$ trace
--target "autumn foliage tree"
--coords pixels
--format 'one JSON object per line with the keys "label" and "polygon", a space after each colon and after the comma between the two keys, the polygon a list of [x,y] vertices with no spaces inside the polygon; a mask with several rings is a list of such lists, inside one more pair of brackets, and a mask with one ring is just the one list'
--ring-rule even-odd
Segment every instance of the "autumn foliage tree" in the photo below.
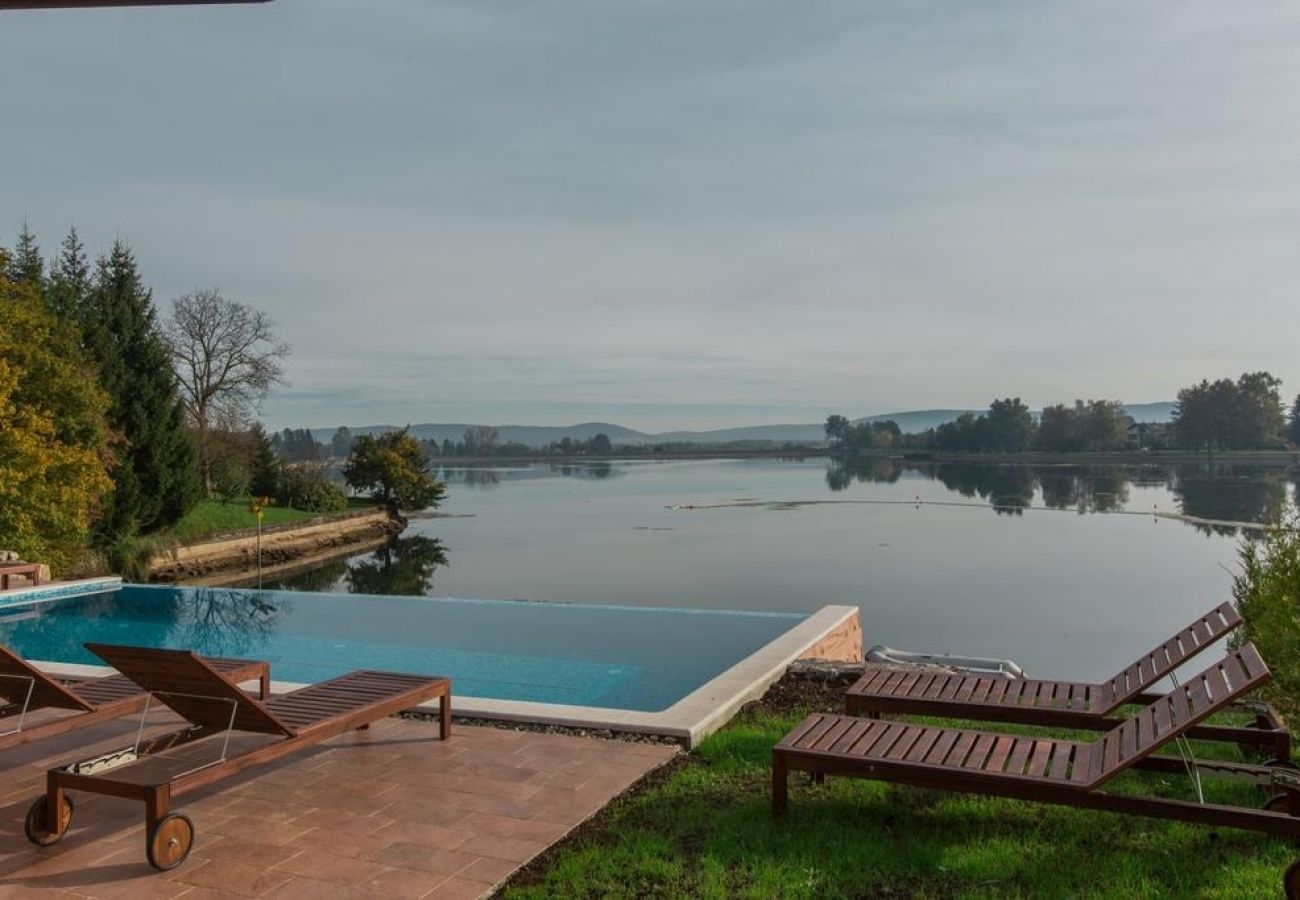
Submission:
{"label": "autumn foliage tree", "polygon": [[16,550],[27,558],[47,562],[56,570],[76,560],[87,546],[92,524],[112,483],[108,474],[111,456],[107,447],[109,397],[96,383],[96,375],[79,350],[74,329],[46,313],[38,285],[27,279],[13,280],[14,259],[0,247],[0,375],[0,533],[7,549]]}
{"label": "autumn foliage tree", "polygon": [[357,491],[370,494],[375,500],[398,510],[417,510],[437,506],[445,493],[445,486],[430,475],[428,458],[419,441],[408,433],[407,428],[377,436],[365,435],[355,438],[352,452],[343,470],[347,483]]}

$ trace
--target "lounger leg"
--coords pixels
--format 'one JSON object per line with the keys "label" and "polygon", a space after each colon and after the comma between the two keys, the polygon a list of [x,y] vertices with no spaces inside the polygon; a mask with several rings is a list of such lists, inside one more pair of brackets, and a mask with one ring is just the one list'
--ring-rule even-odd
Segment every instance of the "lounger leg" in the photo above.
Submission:
{"label": "lounger leg", "polygon": [[170,787],[165,785],[159,787],[147,789],[145,802],[146,810],[146,841],[153,832],[157,824],[168,815],[170,803]]}
{"label": "lounger leg", "polygon": [[261,675],[259,679],[259,699],[264,700],[270,698],[270,675],[268,670]]}
{"label": "lounger leg", "polygon": [[45,821],[50,831],[55,834],[62,834],[68,823],[61,820],[70,810],[70,806],[65,810],[64,790],[56,780],[54,773],[47,774],[46,813]]}
{"label": "lounger leg", "polygon": [[440,739],[444,741],[449,740],[451,733],[451,698],[449,693],[440,698],[440,706],[439,710],[440,718]]}
{"label": "lounger leg", "polygon": [[779,819],[785,815],[788,803],[788,774],[785,759],[773,753],[771,768],[772,768],[772,811],[774,818]]}

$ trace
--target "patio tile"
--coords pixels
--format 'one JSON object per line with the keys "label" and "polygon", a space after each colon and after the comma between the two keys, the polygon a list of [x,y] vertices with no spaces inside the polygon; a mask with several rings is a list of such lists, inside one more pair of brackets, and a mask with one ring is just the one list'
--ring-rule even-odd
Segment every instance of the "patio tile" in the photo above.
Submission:
{"label": "patio tile", "polygon": [[492,890],[493,885],[455,878],[451,878],[444,882],[430,894],[426,895],[431,900],[474,900],[484,896]]}
{"label": "patio tile", "polygon": [[116,898],[203,900],[237,897],[334,897],[457,898],[482,896],[604,804],[622,788],[672,756],[672,748],[457,724],[447,745],[436,740],[436,726],[422,721],[390,719],[363,733],[346,735],[321,747],[186,796],[174,806],[194,819],[197,840],[190,859],[170,873],[155,873],[145,862],[140,804],[73,792],[78,806],[72,830],[64,841],[47,848],[34,848],[21,837],[22,819],[50,766],[121,744],[126,725],[115,723],[21,749],[0,759],[0,900],[7,897]]}
{"label": "patio tile", "polygon": [[441,884],[446,881],[446,877],[411,869],[385,867],[383,871],[364,884],[366,889],[378,894],[411,900],[424,897]]}

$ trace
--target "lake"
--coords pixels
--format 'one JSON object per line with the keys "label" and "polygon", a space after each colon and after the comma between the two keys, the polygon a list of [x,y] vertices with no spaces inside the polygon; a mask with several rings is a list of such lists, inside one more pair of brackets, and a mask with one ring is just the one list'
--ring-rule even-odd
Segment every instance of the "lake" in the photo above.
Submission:
{"label": "lake", "polygon": [[[1293,499],[1295,472],[1284,467],[1244,465],[1043,466],[769,459],[516,464],[444,469],[449,491],[438,517],[418,519],[388,546],[265,585],[287,589],[805,613],[829,604],[859,605],[866,641],[911,650],[1014,658],[1032,674],[1100,680],[1228,597],[1239,544],[1247,533],[1223,522],[1263,522]],[[1161,517],[1172,513],[1212,521],[1210,526]]]}

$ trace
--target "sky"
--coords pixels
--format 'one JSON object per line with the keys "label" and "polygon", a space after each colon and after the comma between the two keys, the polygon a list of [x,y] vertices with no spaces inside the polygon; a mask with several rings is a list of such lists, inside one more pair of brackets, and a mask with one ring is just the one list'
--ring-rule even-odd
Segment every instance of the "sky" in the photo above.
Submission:
{"label": "sky", "polygon": [[611,421],[649,431],[803,421],[912,409],[983,407],[994,396],[1021,396],[1033,407],[1085,397],[1167,401],[1190,382],[1267,368],[1300,393],[1296,290],[1300,290],[1300,6],[1290,3],[997,2],[696,0],[276,0],[268,5],[0,12],[0,240],[10,244],[25,219],[50,253],[73,222],[93,253],[128,239],[164,313],[174,297],[204,286],[268,312],[293,350],[284,387],[262,409],[273,427],[446,421],[529,424]]}

